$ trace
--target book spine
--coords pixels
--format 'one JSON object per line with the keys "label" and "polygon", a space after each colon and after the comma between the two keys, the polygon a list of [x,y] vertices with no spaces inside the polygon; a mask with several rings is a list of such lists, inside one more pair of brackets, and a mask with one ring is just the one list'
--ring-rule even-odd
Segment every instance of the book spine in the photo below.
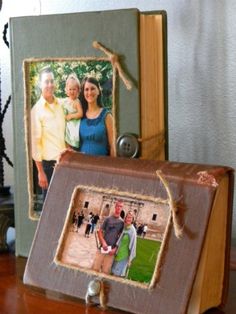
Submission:
{"label": "book spine", "polygon": [[213,188],[217,188],[218,184],[224,175],[228,172],[233,172],[232,168],[221,166],[216,166],[196,164],[161,161],[148,160],[132,159],[116,157],[117,158],[98,156],[100,157],[90,156],[75,152],[66,151],[61,157],[57,167],[79,168],[98,172],[105,172],[117,174],[122,174],[136,177],[153,179],[157,178],[156,171],[161,171],[163,175],[170,181],[178,181],[201,185],[211,186]]}

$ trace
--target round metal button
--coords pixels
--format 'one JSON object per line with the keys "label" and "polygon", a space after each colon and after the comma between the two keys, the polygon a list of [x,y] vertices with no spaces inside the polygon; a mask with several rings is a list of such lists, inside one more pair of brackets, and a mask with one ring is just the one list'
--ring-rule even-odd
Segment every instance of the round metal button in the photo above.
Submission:
{"label": "round metal button", "polygon": [[101,289],[101,282],[98,280],[96,279],[89,282],[89,283],[87,292],[89,296],[95,296],[99,294]]}
{"label": "round metal button", "polygon": [[139,145],[137,137],[134,135],[129,133],[125,133],[125,134],[119,136],[117,140],[117,155],[120,157],[124,157],[133,158],[137,157],[139,150]]}

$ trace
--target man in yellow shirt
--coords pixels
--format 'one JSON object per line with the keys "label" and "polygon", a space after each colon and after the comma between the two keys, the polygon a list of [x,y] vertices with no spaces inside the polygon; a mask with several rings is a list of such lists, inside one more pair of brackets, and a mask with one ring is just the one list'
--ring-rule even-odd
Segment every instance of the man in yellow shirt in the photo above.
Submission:
{"label": "man in yellow shirt", "polygon": [[65,148],[64,133],[65,135],[65,119],[63,109],[58,99],[54,95],[55,87],[53,71],[48,67],[42,69],[39,75],[39,80],[41,91],[41,97],[31,109],[31,132],[32,158],[34,159],[38,173],[38,184],[43,189],[44,197],[46,196],[47,189],[52,175],[54,166],[59,155]]}

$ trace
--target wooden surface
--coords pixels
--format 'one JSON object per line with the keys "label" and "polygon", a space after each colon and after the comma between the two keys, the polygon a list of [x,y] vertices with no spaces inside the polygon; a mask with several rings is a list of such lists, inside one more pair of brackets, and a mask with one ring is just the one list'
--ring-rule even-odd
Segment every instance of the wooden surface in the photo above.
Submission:
{"label": "wooden surface", "polygon": [[[120,311],[111,309],[104,311],[95,306],[91,307],[86,307],[84,301],[64,296],[57,293],[49,292],[27,286],[22,283],[22,279],[26,260],[25,258],[16,258],[12,253],[2,253],[0,256],[0,313],[3,314],[52,314],[56,313],[65,314],[79,313],[92,314],[117,314],[126,313]],[[231,271],[229,295],[228,301],[224,310],[214,309],[207,311],[207,314],[236,314],[236,271]],[[161,314],[165,313],[157,313]]]}
{"label": "wooden surface", "polygon": [[104,311],[95,306],[90,307],[86,307],[84,301],[65,296],[58,293],[46,291],[24,285],[22,281],[26,260],[25,258],[16,258],[13,254],[7,253],[2,253],[0,256],[0,314],[52,314],[56,313],[63,314],[76,314],[80,313],[91,314],[100,314],[104,313],[109,314],[120,314],[125,312],[114,310],[108,310]]}

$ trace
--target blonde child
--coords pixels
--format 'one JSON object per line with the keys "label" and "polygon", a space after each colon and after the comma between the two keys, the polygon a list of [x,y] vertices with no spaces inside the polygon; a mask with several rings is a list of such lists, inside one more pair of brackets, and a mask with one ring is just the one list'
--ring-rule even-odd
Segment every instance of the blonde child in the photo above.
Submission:
{"label": "blonde child", "polygon": [[78,98],[80,89],[80,84],[79,80],[76,75],[77,74],[70,74],[67,79],[66,82],[65,90],[66,92],[67,98],[64,99],[63,103],[63,107],[65,115],[66,124],[65,133],[65,141],[67,145],[67,147],[78,148],[79,146],[79,135],[80,119],[82,118],[83,114],[82,107],[80,102]]}

